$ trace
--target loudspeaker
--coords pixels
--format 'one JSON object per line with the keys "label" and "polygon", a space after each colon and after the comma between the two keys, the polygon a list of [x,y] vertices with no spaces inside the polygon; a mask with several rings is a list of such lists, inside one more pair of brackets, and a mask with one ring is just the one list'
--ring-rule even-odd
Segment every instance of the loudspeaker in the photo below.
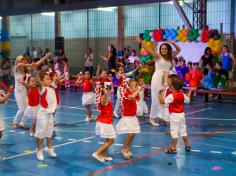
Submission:
{"label": "loudspeaker", "polygon": [[56,37],[55,40],[55,50],[58,51],[56,50],[64,49],[64,37]]}

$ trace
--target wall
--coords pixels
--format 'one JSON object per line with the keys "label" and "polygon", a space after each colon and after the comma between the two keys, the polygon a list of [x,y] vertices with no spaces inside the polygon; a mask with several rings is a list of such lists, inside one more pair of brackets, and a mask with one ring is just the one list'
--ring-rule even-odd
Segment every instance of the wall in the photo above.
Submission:
{"label": "wall", "polygon": [[[117,9],[115,8],[109,11],[103,11],[96,9],[80,10],[61,12],[61,32],[63,37],[65,37],[65,50],[66,54],[69,59],[69,64],[75,74],[78,69],[78,65],[82,67],[83,63],[83,57],[87,47],[91,47],[93,49],[96,60],[95,61],[95,65],[100,62],[104,65],[105,63],[99,58],[99,54],[107,54],[107,45],[112,44],[117,45]],[[124,46],[130,46],[138,51],[138,44],[134,42],[134,37],[141,33],[146,29],[165,28],[177,28],[178,26],[182,27],[183,23],[173,5],[169,3],[155,3],[151,4],[125,6],[125,18],[124,41]],[[12,45],[12,58],[24,53],[27,46],[38,46],[44,51],[46,47],[54,49],[54,35],[55,37],[54,25],[55,25],[53,16],[44,16],[40,14],[29,15],[10,16],[10,30]],[[207,3],[208,8],[207,13],[209,27],[220,29],[220,23],[223,23],[223,32],[227,34],[229,33],[230,17],[230,4],[231,0],[208,0]],[[183,4],[183,8],[192,23],[192,14],[191,9],[187,6]],[[226,42],[228,42],[226,34]]]}

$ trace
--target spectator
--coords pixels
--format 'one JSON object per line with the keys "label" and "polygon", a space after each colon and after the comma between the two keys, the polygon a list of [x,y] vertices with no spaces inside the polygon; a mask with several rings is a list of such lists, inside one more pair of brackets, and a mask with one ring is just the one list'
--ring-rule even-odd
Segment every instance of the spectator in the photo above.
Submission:
{"label": "spectator", "polygon": [[11,77],[10,73],[11,73],[12,68],[12,64],[10,58],[4,58],[4,60],[2,62],[2,67],[3,81],[6,85],[10,85]]}
{"label": "spectator", "polygon": [[131,56],[129,56],[128,61],[129,63],[134,64],[135,61],[140,61],[140,58],[136,55],[136,51],[134,50],[131,51]]}
{"label": "spectator", "polygon": [[88,70],[92,76],[93,74],[93,61],[94,57],[92,51],[92,50],[93,49],[89,48],[88,47],[87,52],[84,57],[85,63],[85,70]]}
{"label": "spectator", "polygon": [[188,73],[189,69],[186,65],[185,61],[183,58],[180,62],[180,66],[177,66],[176,69],[177,74],[183,81],[184,79],[185,85],[186,83],[185,75]]}
{"label": "spectator", "polygon": [[112,45],[108,45],[108,55],[109,56],[105,57],[101,55],[100,56],[103,60],[107,61],[109,73],[112,69],[116,69],[116,64],[117,56],[116,47],[115,49],[114,45],[110,44]]}
{"label": "spectator", "polygon": [[203,82],[203,87],[209,89],[215,88],[214,79],[214,78],[216,75],[214,71],[213,70],[213,65],[209,63],[206,68],[208,69],[208,74],[206,75],[204,75]]}
{"label": "spectator", "polygon": [[216,76],[214,81],[215,83],[216,86],[217,84],[217,88],[226,88],[226,82],[227,82],[229,78],[229,74],[226,70],[222,68],[222,62],[218,62],[216,65]]}
{"label": "spectator", "polygon": [[234,55],[231,53],[230,52],[230,51],[227,45],[224,45],[223,48],[222,59],[221,57],[222,63],[222,68],[227,71],[229,75],[227,83],[229,88],[232,88],[233,86],[233,71],[234,73],[236,63]]}
{"label": "spectator", "polygon": [[207,71],[207,67],[206,69],[207,64],[212,64],[213,66],[214,62],[213,64],[214,58],[210,47],[206,47],[204,53],[204,54],[201,58],[199,62],[201,70],[202,69],[204,73],[204,75],[207,75],[208,69]]}

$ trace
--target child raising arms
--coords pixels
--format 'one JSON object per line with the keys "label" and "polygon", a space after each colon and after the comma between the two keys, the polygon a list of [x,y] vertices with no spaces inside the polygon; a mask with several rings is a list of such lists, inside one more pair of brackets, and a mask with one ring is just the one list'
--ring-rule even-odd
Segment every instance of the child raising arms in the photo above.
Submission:
{"label": "child raising arms", "polygon": [[121,152],[124,158],[126,159],[130,159],[132,156],[130,149],[131,144],[134,138],[136,133],[140,133],[140,126],[138,120],[136,116],[137,110],[136,98],[141,90],[144,88],[142,87],[138,88],[137,83],[135,80],[130,80],[126,89],[122,90],[121,89],[121,94],[123,110],[122,118],[121,118],[116,127],[117,133],[120,134],[127,134],[127,136],[124,142],[123,148]]}
{"label": "child raising arms", "polygon": [[39,111],[37,117],[36,130],[35,137],[37,137],[37,159],[41,161],[44,160],[44,157],[42,149],[43,140],[45,137],[47,142],[47,146],[46,150],[51,157],[57,157],[57,155],[54,151],[53,147],[52,146],[52,137],[54,125],[54,119],[53,114],[54,114],[59,103],[59,98],[56,93],[55,89],[53,88],[57,83],[52,81],[52,80],[49,74],[44,72],[40,72],[38,78],[39,76],[40,84],[41,84],[40,91],[41,98],[40,101],[40,106]]}
{"label": "child raising arms", "polygon": [[96,129],[96,134],[101,136],[99,137],[104,138],[105,138],[105,142],[92,156],[96,159],[101,162],[110,161],[113,159],[105,153],[110,146],[114,143],[114,139],[116,136],[114,128],[112,124],[112,119],[113,115],[112,110],[112,104],[109,97],[110,91],[111,91],[110,82],[106,82],[102,83],[98,82],[96,88],[96,103],[98,107],[99,112],[100,112],[97,118]]}
{"label": "child raising arms", "polygon": [[27,90],[28,101],[28,105],[24,113],[25,113],[26,117],[28,117],[32,118],[32,123],[30,129],[30,136],[34,136],[36,124],[37,115],[39,110],[40,92],[39,87],[37,85],[37,81],[35,77],[29,76],[26,80],[27,84],[25,85]]}
{"label": "child raising arms", "polygon": [[83,75],[80,74],[77,79],[76,83],[80,84],[82,83],[83,94],[82,97],[82,104],[85,105],[87,112],[87,116],[85,120],[85,121],[89,122],[93,120],[92,110],[91,109],[91,105],[95,103],[95,95],[93,91],[92,93],[93,87],[93,79],[92,79],[89,71],[87,70],[85,71],[84,71]]}

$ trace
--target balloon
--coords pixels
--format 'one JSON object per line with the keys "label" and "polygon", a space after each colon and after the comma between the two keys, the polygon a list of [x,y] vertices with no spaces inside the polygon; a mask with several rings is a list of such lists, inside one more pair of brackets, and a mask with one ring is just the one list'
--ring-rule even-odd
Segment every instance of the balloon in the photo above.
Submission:
{"label": "balloon", "polygon": [[147,59],[147,57],[146,56],[142,56],[141,59],[142,62],[146,63]]}

